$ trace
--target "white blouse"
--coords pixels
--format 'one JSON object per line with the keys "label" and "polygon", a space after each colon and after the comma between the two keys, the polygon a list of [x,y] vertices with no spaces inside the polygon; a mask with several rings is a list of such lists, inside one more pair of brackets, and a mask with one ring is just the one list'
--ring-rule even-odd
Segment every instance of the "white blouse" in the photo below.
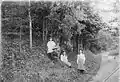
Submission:
{"label": "white blouse", "polygon": [[48,49],[47,53],[49,53],[53,52],[53,48],[54,49],[56,45],[54,41],[49,41],[47,44]]}

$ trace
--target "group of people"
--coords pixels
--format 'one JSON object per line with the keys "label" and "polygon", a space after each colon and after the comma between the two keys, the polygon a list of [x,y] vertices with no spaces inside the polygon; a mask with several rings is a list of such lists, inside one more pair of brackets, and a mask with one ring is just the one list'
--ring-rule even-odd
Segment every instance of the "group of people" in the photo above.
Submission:
{"label": "group of people", "polygon": [[[47,55],[49,59],[53,61],[53,63],[57,61],[57,57],[58,58],[63,62],[70,67],[71,67],[71,64],[68,60],[67,54],[66,54],[65,50],[60,50],[59,47],[60,49],[59,45],[56,45],[55,41],[51,40],[53,39],[51,37],[47,44],[47,49],[48,47],[47,51]],[[76,60],[78,67],[77,69],[81,72],[83,73],[85,70],[84,66],[85,62],[85,56],[82,51],[83,50],[79,50],[79,54],[77,56],[77,60]]]}

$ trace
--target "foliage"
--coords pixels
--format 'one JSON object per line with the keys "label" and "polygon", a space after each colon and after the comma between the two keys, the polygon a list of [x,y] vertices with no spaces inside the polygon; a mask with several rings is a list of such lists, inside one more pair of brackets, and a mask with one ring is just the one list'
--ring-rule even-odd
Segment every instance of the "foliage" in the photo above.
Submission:
{"label": "foliage", "polygon": [[[45,56],[44,55],[46,54],[46,50],[45,45],[40,44],[43,40],[41,38],[43,34],[43,31],[47,30],[46,31],[47,34],[44,36],[49,37],[51,34],[55,39],[59,38],[60,43],[62,44],[61,47],[64,47],[68,52],[72,51],[73,46],[77,47],[78,44],[82,44],[82,48],[90,51],[86,52],[87,56],[86,67],[90,72],[97,72],[99,68],[101,60],[101,58],[97,56],[93,56],[95,55],[93,53],[97,54],[96,50],[97,51],[104,50],[108,48],[109,47],[108,45],[112,43],[111,37],[113,37],[111,35],[107,34],[108,32],[102,30],[102,29],[107,27],[107,25],[101,21],[101,19],[98,14],[94,13],[88,2],[78,2],[80,1],[74,2],[45,2],[41,1],[41,2],[34,3],[36,2],[31,2],[31,8],[30,10],[31,12],[33,32],[34,39],[33,40],[33,47],[32,51],[29,47],[29,40],[27,39],[29,34],[28,10],[29,6],[28,7],[28,2],[23,3],[25,4],[21,4],[17,2],[12,2],[8,3],[6,2],[2,3],[2,28],[3,36],[5,32],[20,32],[20,26],[22,29],[23,34],[24,32],[24,36],[20,42],[19,37],[15,38],[14,36],[9,34],[7,37],[12,36],[14,37],[12,39],[5,39],[6,35],[2,37],[4,37],[5,41],[3,39],[3,67],[2,76],[6,79],[14,78],[14,76],[18,76],[20,80],[24,78],[26,78],[23,80],[30,79],[31,79],[31,82],[46,79],[44,80],[59,81],[73,81],[73,79],[77,81],[83,81],[82,76],[84,80],[88,80],[93,75],[79,75],[76,71],[72,69],[73,68],[69,69],[67,67],[63,67],[60,65],[55,67],[51,64],[49,59]],[[20,43],[21,42],[22,50],[20,53]],[[71,41],[76,44],[74,46]],[[36,39],[38,39],[39,45],[36,40]],[[109,44],[106,42],[111,41]],[[16,82],[20,82],[17,79]],[[35,37],[39,37],[40,35],[41,37],[37,38]]]}
{"label": "foliage", "polygon": [[[7,2],[9,3],[5,2],[3,3],[2,4],[2,9],[1,7],[2,11],[2,29],[3,27],[2,31],[3,33],[6,32],[20,32],[20,28],[24,28],[22,29],[26,28],[24,29],[28,28],[29,21],[28,20],[28,5],[20,5],[14,2],[9,2],[11,3]],[[7,30],[6,28],[7,26]]]}
{"label": "foliage", "polygon": [[[58,38],[62,46],[65,40],[68,44],[71,44],[67,46],[70,47],[70,45],[74,46],[76,46],[73,48],[77,48],[80,47],[76,44],[82,44],[83,49],[93,49],[94,47],[94,50],[90,50],[93,52],[98,51],[100,51],[101,48],[98,43],[99,39],[96,39],[98,33],[100,29],[106,27],[105,23],[102,22],[101,19],[97,13],[94,13],[93,9],[89,6],[89,2],[82,2],[78,1],[74,2],[66,2],[68,1],[63,2],[59,1],[60,2],[48,2],[50,1],[44,2],[45,1],[37,2],[37,3],[32,1],[31,3],[30,12],[32,19],[33,37],[34,39],[38,39],[41,38],[43,35],[47,37],[48,38],[52,35],[55,39]],[[2,4],[2,16],[3,20],[2,23],[3,23],[2,27],[4,28],[3,31],[4,32],[20,32],[20,28],[22,29],[21,31],[26,34],[26,32],[28,36],[29,32],[29,28],[28,30],[29,25],[28,16],[28,11],[29,9],[28,2],[18,3],[20,2],[12,2],[11,1],[12,5],[6,2]],[[72,44],[71,41],[72,39],[73,41],[73,42]],[[3,27],[7,27],[7,29],[5,28]],[[77,43],[74,45],[73,43]],[[44,30],[45,34],[43,32]],[[37,38],[38,36],[39,38]],[[74,40],[73,38],[74,36]]]}
{"label": "foliage", "polygon": [[[69,3],[69,4],[66,2],[60,2],[60,3],[58,2],[52,9],[50,15],[47,17],[53,22],[52,25],[52,32],[51,32],[54,38],[54,34],[56,36],[62,37],[64,41],[70,42],[68,41],[71,39],[73,38],[71,37],[76,37],[77,39],[75,40],[74,38],[75,41],[79,40],[79,43],[75,42],[77,45],[82,42],[82,45],[83,49],[90,49],[92,47],[96,46],[98,51],[99,49],[100,51],[100,47],[97,42],[98,40],[97,38],[96,40],[96,35],[99,31],[100,29],[105,27],[104,22],[103,24],[99,16],[97,15],[99,14],[93,13],[92,8],[90,8],[89,3],[77,2]],[[62,35],[60,35],[61,33],[57,33],[61,31],[58,30],[62,30],[62,33]],[[66,39],[63,38],[65,37]],[[72,8],[71,6],[72,4]],[[48,28],[50,28],[49,26]],[[56,23],[57,22],[59,23]],[[58,25],[55,25],[56,24]]]}

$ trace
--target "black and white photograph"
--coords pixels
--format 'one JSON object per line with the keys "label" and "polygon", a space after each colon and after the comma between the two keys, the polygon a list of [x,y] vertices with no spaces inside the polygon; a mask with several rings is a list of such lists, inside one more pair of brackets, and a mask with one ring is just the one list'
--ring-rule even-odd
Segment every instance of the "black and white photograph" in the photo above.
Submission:
{"label": "black and white photograph", "polygon": [[120,0],[0,0],[0,21],[1,19],[0,26],[0,82],[120,82],[119,72],[120,74],[120,69],[119,62],[120,64],[119,47],[119,41],[120,37],[119,33],[120,23]]}

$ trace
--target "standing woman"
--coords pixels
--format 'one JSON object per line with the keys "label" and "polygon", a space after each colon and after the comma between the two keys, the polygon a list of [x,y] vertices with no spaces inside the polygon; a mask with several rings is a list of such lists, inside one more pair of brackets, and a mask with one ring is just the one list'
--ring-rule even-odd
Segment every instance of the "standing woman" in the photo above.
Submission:
{"label": "standing woman", "polygon": [[85,73],[85,66],[84,66],[86,58],[85,59],[85,54],[83,54],[82,50],[80,50],[78,55],[77,56],[77,60],[78,68],[79,72],[84,73]]}

